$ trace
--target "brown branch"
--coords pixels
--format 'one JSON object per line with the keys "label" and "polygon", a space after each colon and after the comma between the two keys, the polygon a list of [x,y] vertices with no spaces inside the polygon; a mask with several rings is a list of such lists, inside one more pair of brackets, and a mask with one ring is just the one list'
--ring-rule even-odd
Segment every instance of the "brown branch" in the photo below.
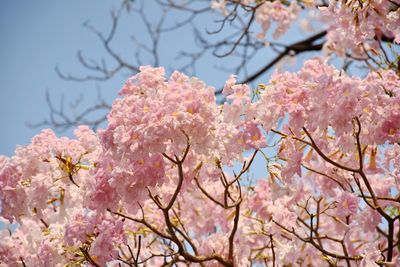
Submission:
{"label": "brown branch", "polygon": [[96,267],[100,267],[100,265],[99,264],[95,262],[95,260],[91,257],[87,248],[85,248],[85,249],[81,247],[79,248],[83,255],[86,260],[92,265]]}
{"label": "brown branch", "polygon": [[107,211],[115,215],[117,215],[126,219],[139,223],[144,225],[148,228],[154,233],[159,236],[165,239],[172,240],[172,238],[166,234],[164,233],[163,233],[156,228],[154,227],[150,224],[143,218],[144,219],[139,219],[131,217],[125,214],[107,209]]}
{"label": "brown branch", "polygon": [[197,186],[204,195],[210,200],[214,203],[223,208],[229,208],[229,207],[226,203],[224,204],[220,202],[217,200],[212,196],[201,186],[200,182],[199,182],[197,177],[194,177],[195,182]]}
{"label": "brown branch", "polygon": [[229,259],[233,264],[234,258],[234,238],[237,231],[238,226],[239,222],[240,212],[240,202],[236,205],[235,210],[235,214],[232,231],[231,232],[229,238],[229,250],[228,255]]}
{"label": "brown branch", "polygon": [[189,234],[187,230],[180,217],[174,209],[172,209],[173,212],[175,216],[182,228],[182,230],[181,230],[177,227],[175,227],[175,228],[189,244],[193,250],[194,253],[197,257],[198,255],[198,251],[196,246],[193,242],[191,238],[190,239]]}
{"label": "brown branch", "polygon": [[301,164],[301,166],[310,171],[314,173],[318,174],[327,178],[336,183],[345,191],[346,191],[346,187],[345,189],[344,185],[334,178],[326,174],[311,168],[304,164]]}
{"label": "brown branch", "polygon": [[352,172],[357,173],[358,171],[358,169],[356,169],[349,167],[343,165],[339,163],[334,161],[322,152],[316,144],[310,133],[309,133],[305,127],[302,128],[310,140],[312,146],[319,155],[327,162],[341,169]]}
{"label": "brown branch", "polygon": [[[94,129],[97,129],[101,123],[103,123],[107,119],[106,115],[100,115],[93,119],[90,119],[91,115],[101,112],[108,111],[112,108],[102,97],[100,92],[98,89],[97,96],[97,103],[94,105],[87,108],[82,111],[79,111],[77,115],[73,116],[69,115],[70,111],[65,111],[64,107],[65,103],[63,95],[60,101],[60,105],[57,109],[51,99],[48,91],[46,91],[46,102],[50,112],[49,119],[46,119],[41,122],[37,123],[27,123],[27,127],[36,128],[44,126],[49,126],[53,127],[62,131],[66,130],[77,125],[86,125],[90,126]],[[76,103],[70,105],[73,111],[81,104],[82,98],[76,101]]]}
{"label": "brown branch", "polygon": [[277,266],[276,265],[276,259],[274,246],[273,241],[273,237],[271,233],[269,237],[270,237],[271,248],[272,254],[272,261],[273,267]]}
{"label": "brown branch", "polygon": [[252,11],[250,18],[239,37],[234,43],[230,50],[222,54],[217,54],[216,52],[212,53],[217,57],[225,57],[233,53],[236,48],[240,43],[245,36],[249,34],[249,30],[255,18],[256,8]]}
{"label": "brown branch", "polygon": [[19,257],[23,266],[23,267],[27,267],[22,257],[21,256]]}
{"label": "brown branch", "polygon": [[362,255],[350,256],[343,255],[331,252],[326,250],[322,247],[320,246],[316,243],[315,242],[313,238],[304,238],[299,235],[292,227],[292,231],[281,224],[273,220],[274,223],[284,230],[292,234],[302,241],[306,243],[310,243],[312,245],[317,249],[324,254],[334,258],[346,260],[347,259],[357,261],[361,260],[363,257]]}
{"label": "brown branch", "polygon": [[326,31],[322,32],[314,35],[301,41],[292,44],[288,46],[270,62],[259,70],[244,79],[239,83],[244,84],[249,83],[253,81],[270,69],[284,57],[288,55],[293,51],[294,51],[296,55],[304,52],[315,51],[321,50],[323,45],[321,44],[313,45],[314,42],[322,38],[326,35]]}

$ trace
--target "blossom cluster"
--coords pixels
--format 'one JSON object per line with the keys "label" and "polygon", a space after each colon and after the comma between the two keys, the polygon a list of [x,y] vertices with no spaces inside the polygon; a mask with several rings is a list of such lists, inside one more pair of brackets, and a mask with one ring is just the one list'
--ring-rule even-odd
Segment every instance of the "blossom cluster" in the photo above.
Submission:
{"label": "blossom cluster", "polygon": [[327,22],[328,26],[328,32],[327,37],[328,41],[326,45],[329,49],[334,50],[339,56],[344,56],[347,52],[355,57],[362,57],[366,51],[372,50],[379,51],[378,41],[383,38],[393,39],[395,43],[400,43],[400,9],[398,8],[400,1],[373,0],[363,1],[352,0],[350,1],[330,1],[328,7],[320,7],[322,20]]}
{"label": "blossom cluster", "polygon": [[[247,11],[254,12],[255,20],[261,28],[261,32],[257,36],[257,38],[265,39],[270,29],[272,24],[274,24],[274,31],[271,35],[275,40],[283,36],[299,17],[309,16],[307,29],[322,27],[313,27],[312,24],[323,23],[323,28],[327,30],[327,41],[324,45],[325,49],[333,52],[342,57],[350,55],[355,58],[365,58],[367,52],[371,52],[376,54],[380,49],[379,44],[379,40],[383,39],[392,40],[391,42],[400,43],[400,0],[331,0],[327,1],[313,0],[301,0],[281,1],[279,0],[267,1],[243,0],[239,1],[215,0],[211,2],[213,8],[220,11],[226,16],[235,9],[236,5],[240,5]],[[310,21],[311,18],[316,18],[316,22]]]}
{"label": "blossom cluster", "polygon": [[[227,100],[223,105],[217,105],[213,88],[196,79],[175,71],[167,80],[163,68],[142,67],[140,72],[126,82],[108,117],[108,126],[96,133],[84,126],[77,128],[74,139],[59,138],[49,129],[32,138],[32,144],[17,149],[13,157],[0,157],[0,214],[5,227],[1,232],[0,251],[0,266],[53,266],[78,265],[101,266],[134,266],[140,263],[160,266],[167,262],[191,262],[195,265],[200,262],[204,266],[246,266],[263,262],[286,266],[295,263],[317,266],[347,262],[351,266],[375,266],[386,261],[397,264],[399,260],[395,233],[399,232],[400,150],[400,81],[398,75],[390,70],[370,74],[364,78],[351,77],[320,59],[307,61],[298,73],[276,73],[257,95],[258,101],[251,101],[251,90],[247,85],[237,84],[235,76],[231,76],[225,85],[223,92]],[[266,160],[269,176],[254,180],[246,177],[254,160]]]}

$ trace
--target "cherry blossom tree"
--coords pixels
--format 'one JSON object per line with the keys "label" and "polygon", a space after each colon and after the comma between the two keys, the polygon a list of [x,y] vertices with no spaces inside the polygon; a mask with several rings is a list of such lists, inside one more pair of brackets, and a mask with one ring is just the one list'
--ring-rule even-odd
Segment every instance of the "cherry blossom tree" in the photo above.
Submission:
{"label": "cherry blossom tree", "polygon": [[[324,48],[337,55],[363,59],[370,67],[364,77],[353,76],[330,62],[329,54],[308,60],[298,72],[275,71],[270,80],[253,89],[232,75],[225,83],[222,93],[226,101],[222,104],[216,100],[215,90],[199,79],[176,71],[167,76],[163,67],[143,66],[124,84],[107,117],[107,126],[95,132],[87,126],[76,127],[75,138],[57,137],[52,130],[44,130],[32,139],[31,144],[17,148],[13,157],[0,157],[0,217],[5,225],[0,234],[0,266],[366,266],[400,266],[400,81],[396,51],[389,55],[387,49],[400,42],[400,1],[356,0],[323,2],[315,1],[249,1],[213,1],[211,5],[225,16],[225,23],[238,18],[234,10],[242,7],[261,28],[257,38],[264,39],[271,23],[277,24],[273,36],[278,37],[288,29],[302,9],[321,12],[321,19],[327,26]],[[266,168],[263,178],[253,179],[251,175],[257,162],[263,162]],[[248,31],[232,45],[238,47]],[[383,48],[382,42],[394,43]]]}

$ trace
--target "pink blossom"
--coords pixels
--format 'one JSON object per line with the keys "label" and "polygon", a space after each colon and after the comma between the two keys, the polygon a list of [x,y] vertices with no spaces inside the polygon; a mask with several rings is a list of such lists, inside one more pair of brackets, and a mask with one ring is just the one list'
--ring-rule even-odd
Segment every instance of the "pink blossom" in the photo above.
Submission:
{"label": "pink blossom", "polygon": [[345,192],[341,192],[336,195],[337,201],[337,207],[336,205],[337,210],[337,214],[338,216],[342,216],[344,217],[356,214],[358,210],[359,205],[359,201],[358,197],[353,194]]}

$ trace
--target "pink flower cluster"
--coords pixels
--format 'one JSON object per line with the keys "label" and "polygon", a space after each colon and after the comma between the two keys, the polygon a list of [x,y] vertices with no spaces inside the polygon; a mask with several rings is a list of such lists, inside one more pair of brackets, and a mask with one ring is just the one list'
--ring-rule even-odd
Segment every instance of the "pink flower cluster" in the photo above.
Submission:
{"label": "pink flower cluster", "polygon": [[346,1],[339,1],[331,0],[328,7],[321,7],[321,18],[329,25],[327,37],[328,41],[326,45],[329,49],[333,50],[341,56],[343,56],[348,52],[355,57],[362,57],[365,53],[371,49],[378,50],[378,40],[383,37],[393,38],[395,43],[400,43],[400,10],[398,7],[400,1],[373,0],[361,1],[354,0]]}
{"label": "pink flower cluster", "polygon": [[[167,79],[162,68],[142,67],[140,72],[126,82],[108,117],[108,127],[95,133],[83,125],[75,131],[75,139],[59,138],[49,129],[32,138],[32,144],[17,148],[14,157],[0,157],[0,213],[4,226],[0,234],[0,266],[128,266],[191,263],[195,266],[246,266],[266,263],[277,266],[303,265],[312,266],[338,265],[357,266],[378,266],[384,262],[393,266],[399,263],[399,252],[396,245],[399,230],[400,154],[400,80],[396,73],[388,70],[369,74],[366,78],[351,77],[320,59],[306,61],[303,68],[295,73],[275,73],[258,95],[260,100],[252,102],[250,86],[236,83],[235,75],[228,78],[223,91],[227,100],[222,106],[216,103],[213,89],[196,78],[190,78],[176,71]],[[255,162],[265,161],[268,173],[264,178],[252,179],[250,174]],[[17,222],[18,226],[8,225]]]}
{"label": "pink flower cluster", "polygon": [[[307,16],[307,24],[312,26],[314,24],[323,22],[327,31],[327,40],[324,45],[325,49],[332,51],[341,57],[350,56],[360,59],[365,58],[367,52],[375,55],[380,50],[379,43],[379,39],[394,40],[391,42],[400,43],[400,0],[331,0],[327,1],[313,0],[307,0],[303,1],[299,0],[283,1],[278,0],[268,1],[243,0],[239,1],[214,0],[211,5],[214,9],[222,12],[224,16],[228,16],[237,5],[242,6],[245,11],[250,12],[255,12],[255,20],[261,28],[261,32],[257,34],[257,38],[265,39],[272,25],[274,25],[273,38],[277,39],[284,35],[296,20],[299,16]],[[318,18],[315,22],[313,18]]]}
{"label": "pink flower cluster", "polygon": [[273,38],[277,39],[287,32],[292,23],[296,20],[300,12],[301,8],[296,1],[291,1],[289,5],[284,5],[282,1],[265,1],[261,6],[257,8],[256,15],[256,19],[262,28],[262,32],[257,36],[260,38],[265,38],[265,33],[270,29],[272,22],[276,23],[276,27],[273,34]]}
{"label": "pink flower cluster", "polygon": [[[275,73],[271,79],[271,84],[261,96],[261,100],[254,104],[254,108],[258,121],[264,125],[264,129],[268,131],[275,126],[278,119],[289,113],[289,119],[288,124],[298,136],[303,126],[316,134],[326,134],[326,128],[330,128],[343,149],[347,152],[353,148],[353,129],[354,123],[353,118],[358,117],[362,125],[361,134],[362,143],[379,145],[388,142],[392,144],[396,143],[400,136],[399,121],[400,90],[399,86],[400,80],[397,74],[390,70],[379,73],[371,73],[364,79],[349,76],[343,72],[339,71],[322,60],[316,59],[305,62],[304,67],[297,73]],[[320,140],[320,146],[327,145],[326,141]]]}

